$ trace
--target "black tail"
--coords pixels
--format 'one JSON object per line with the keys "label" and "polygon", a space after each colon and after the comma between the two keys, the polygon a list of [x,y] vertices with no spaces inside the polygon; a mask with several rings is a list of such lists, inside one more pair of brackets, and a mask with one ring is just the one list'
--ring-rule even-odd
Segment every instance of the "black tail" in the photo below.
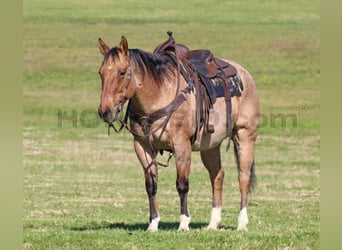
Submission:
{"label": "black tail", "polygon": [[255,162],[253,158],[253,161],[251,165],[250,174],[250,178],[249,193],[250,193],[256,188],[257,184],[257,180],[255,172]]}

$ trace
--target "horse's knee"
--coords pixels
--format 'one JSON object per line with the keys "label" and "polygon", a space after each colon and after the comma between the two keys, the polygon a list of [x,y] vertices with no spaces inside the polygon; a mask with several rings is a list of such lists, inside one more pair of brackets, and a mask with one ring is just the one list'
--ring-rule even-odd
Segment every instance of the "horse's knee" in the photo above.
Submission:
{"label": "horse's knee", "polygon": [[177,180],[176,183],[176,187],[179,194],[183,194],[188,193],[189,189],[189,182],[187,178],[186,178],[182,180]]}

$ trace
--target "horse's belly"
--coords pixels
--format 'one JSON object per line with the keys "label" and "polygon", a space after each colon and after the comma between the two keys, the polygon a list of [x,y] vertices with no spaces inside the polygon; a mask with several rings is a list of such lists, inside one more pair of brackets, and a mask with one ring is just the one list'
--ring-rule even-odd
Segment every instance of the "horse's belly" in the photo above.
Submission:
{"label": "horse's belly", "polygon": [[192,146],[192,151],[203,151],[208,150],[212,148],[214,148],[220,145],[224,139],[228,137],[226,128],[216,127],[214,133],[203,133],[205,132],[201,131],[201,136],[200,136],[198,141],[195,142]]}

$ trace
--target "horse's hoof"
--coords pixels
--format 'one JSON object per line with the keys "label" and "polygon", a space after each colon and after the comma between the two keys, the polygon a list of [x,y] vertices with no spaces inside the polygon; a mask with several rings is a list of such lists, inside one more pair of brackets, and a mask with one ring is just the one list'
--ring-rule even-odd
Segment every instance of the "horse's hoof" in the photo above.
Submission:
{"label": "horse's hoof", "polygon": [[203,229],[210,231],[214,231],[218,230],[218,227],[217,226],[209,225]]}
{"label": "horse's hoof", "polygon": [[180,218],[180,224],[178,230],[179,231],[188,231],[190,230],[189,225],[190,221],[190,217],[188,217],[185,215],[181,215]]}
{"label": "horse's hoof", "polygon": [[221,207],[213,207],[211,213],[211,219],[208,226],[205,228],[208,230],[218,230],[221,220]]}
{"label": "horse's hoof", "polygon": [[147,229],[148,232],[156,232],[158,231],[158,227],[160,219],[159,215],[157,218],[153,219],[149,225],[149,227]]}
{"label": "horse's hoof", "polygon": [[248,231],[247,227],[248,221],[249,223],[248,219],[247,210],[245,206],[243,209],[241,209],[238,219],[238,225],[237,230],[240,231]]}
{"label": "horse's hoof", "polygon": [[239,225],[237,229],[237,231],[248,231],[247,226],[248,225]]}
{"label": "horse's hoof", "polygon": [[189,232],[190,230],[190,229],[188,226],[187,228],[183,228],[179,227],[178,230],[180,232]]}
{"label": "horse's hoof", "polygon": [[158,231],[158,227],[157,229],[152,228],[149,226],[146,231],[149,232],[153,233]]}

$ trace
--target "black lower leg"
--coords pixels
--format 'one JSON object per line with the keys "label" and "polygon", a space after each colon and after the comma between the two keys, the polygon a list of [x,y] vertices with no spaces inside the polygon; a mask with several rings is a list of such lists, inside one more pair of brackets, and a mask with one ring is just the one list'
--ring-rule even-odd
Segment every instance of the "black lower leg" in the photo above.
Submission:
{"label": "black lower leg", "polygon": [[180,210],[180,214],[183,214],[187,216],[188,217],[190,216],[189,213],[187,206],[187,196],[189,189],[189,183],[188,179],[185,179],[181,180],[177,180],[176,183],[176,187],[179,194],[181,206]]}
{"label": "black lower leg", "polygon": [[147,194],[148,194],[150,211],[150,222],[154,219],[158,217],[158,207],[156,195],[157,195],[157,181],[158,183],[157,177],[154,173],[150,172],[148,173],[146,173],[146,175],[150,175],[146,179],[145,185]]}

